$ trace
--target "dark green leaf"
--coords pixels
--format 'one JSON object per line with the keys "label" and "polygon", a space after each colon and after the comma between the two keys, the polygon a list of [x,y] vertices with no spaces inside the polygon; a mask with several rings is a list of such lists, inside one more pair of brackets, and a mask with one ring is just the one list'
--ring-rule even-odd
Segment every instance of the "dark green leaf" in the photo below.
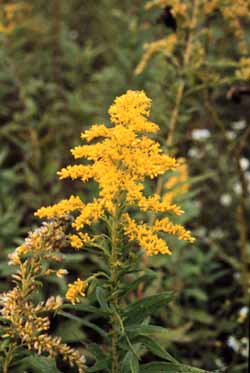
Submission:
{"label": "dark green leaf", "polygon": [[159,294],[151,296],[150,296],[141,300],[136,301],[127,307],[127,308],[124,315],[126,324],[137,323],[142,322],[145,318],[146,317],[151,315],[158,311],[159,309],[171,301],[174,295],[170,292],[166,292]]}
{"label": "dark green leaf", "polygon": [[103,372],[103,370],[110,371],[110,359],[108,358],[106,358],[102,360],[98,360],[94,366],[90,368],[86,368],[86,372],[90,373],[94,372],[98,372],[99,371]]}
{"label": "dark green leaf", "polygon": [[160,362],[153,362],[148,364],[142,365],[140,369],[140,373],[208,373],[208,371],[192,367],[187,365],[179,364],[168,363]]}
{"label": "dark green leaf", "polygon": [[147,336],[140,336],[135,340],[141,343],[151,352],[155,355],[161,358],[174,363],[178,363],[179,362],[166,351],[162,348],[160,344],[151,338]]}
{"label": "dark green leaf", "polygon": [[165,328],[159,326],[149,325],[132,325],[134,326],[126,327],[126,331],[130,337],[132,339],[137,337],[140,335],[145,335],[164,336],[168,334],[168,330]]}
{"label": "dark green leaf", "polygon": [[96,296],[99,303],[102,309],[107,312],[110,312],[109,305],[108,307],[107,300],[107,293],[104,289],[99,286],[96,289]]}
{"label": "dark green leaf", "polygon": [[16,367],[15,368],[15,373],[23,373],[24,369],[28,369],[32,368],[34,369],[34,373],[61,373],[61,372],[56,366],[55,360],[37,355],[26,357],[25,358],[18,362],[18,366]]}

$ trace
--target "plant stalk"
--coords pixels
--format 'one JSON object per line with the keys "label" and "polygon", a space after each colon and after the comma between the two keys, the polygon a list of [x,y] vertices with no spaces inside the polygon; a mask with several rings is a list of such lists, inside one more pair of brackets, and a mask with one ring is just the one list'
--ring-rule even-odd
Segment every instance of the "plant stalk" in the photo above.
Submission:
{"label": "plant stalk", "polygon": [[10,346],[10,347],[7,353],[6,352],[6,356],[3,364],[3,373],[8,373],[10,364],[11,364],[13,357],[13,353],[16,347],[14,346]]}
{"label": "plant stalk", "polygon": [[[166,139],[166,143],[167,147],[171,147],[174,142],[174,135],[177,125],[181,106],[184,95],[185,87],[185,80],[180,80],[177,90],[174,107],[173,108],[170,119],[169,130],[168,135]],[[194,0],[192,17],[190,24],[190,30],[187,41],[183,56],[183,70],[185,70],[189,63],[192,55],[192,50],[194,35],[194,31],[197,21],[198,17],[199,5],[199,0]],[[160,177],[157,182],[156,189],[156,194],[161,195],[163,188],[164,183],[162,177]],[[153,225],[155,218],[155,214],[152,214],[149,221],[150,225]]]}
{"label": "plant stalk", "polygon": [[[110,262],[111,272],[111,281],[112,291],[111,304],[116,310],[119,302],[118,295],[118,291],[117,293],[118,287],[117,283],[118,281],[118,245],[119,239],[118,235],[118,231],[119,219],[118,218],[119,210],[117,206],[113,219],[112,227],[111,232],[111,258]],[[116,315],[114,313],[111,317],[110,321],[112,329],[112,351],[111,349],[112,355],[112,373],[119,373],[118,345],[118,327],[119,327]]]}

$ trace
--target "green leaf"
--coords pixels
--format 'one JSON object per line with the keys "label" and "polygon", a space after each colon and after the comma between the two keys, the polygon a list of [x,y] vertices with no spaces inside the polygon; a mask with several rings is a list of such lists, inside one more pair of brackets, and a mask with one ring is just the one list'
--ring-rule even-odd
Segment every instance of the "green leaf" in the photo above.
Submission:
{"label": "green leaf", "polygon": [[187,365],[159,362],[153,362],[141,366],[140,373],[207,373],[209,372],[198,368],[196,368]]}
{"label": "green leaf", "polygon": [[160,336],[165,336],[168,334],[168,330],[165,328],[159,326],[149,325],[132,325],[134,326],[126,327],[126,331],[129,335],[131,339],[138,337],[140,335],[144,335]]}
{"label": "green leaf", "polygon": [[162,348],[160,344],[151,338],[147,336],[140,336],[135,340],[141,343],[151,352],[156,356],[157,356],[165,360],[178,364],[178,361],[166,351],[164,350],[166,349]]}
{"label": "green leaf", "polygon": [[26,357],[20,361],[18,361],[18,367],[15,367],[15,373],[23,373],[25,368],[29,368],[28,369],[32,368],[34,369],[33,373],[61,373],[61,372],[56,366],[55,360],[41,356],[37,355]]}
{"label": "green leaf", "polygon": [[140,372],[139,367],[139,361],[138,359],[132,351],[128,351],[130,352],[127,352],[122,362],[121,369],[121,373],[138,373]]}
{"label": "green leaf", "polygon": [[90,368],[86,368],[86,372],[90,373],[94,372],[98,372],[99,371],[103,372],[103,370],[107,370],[110,371],[110,359],[108,358],[106,358],[102,360],[98,360],[94,366]]}
{"label": "green leaf", "polygon": [[103,338],[107,338],[107,335],[105,331],[93,323],[87,320],[83,319],[79,317],[63,311],[58,311],[58,314],[63,316],[72,320],[74,320],[82,325],[83,325],[92,329],[102,336]]}
{"label": "green leaf", "polygon": [[56,331],[56,335],[62,338],[62,341],[66,343],[81,341],[85,339],[85,333],[81,330],[81,326],[80,323],[72,321],[73,320],[67,320],[61,322]]}
{"label": "green leaf", "polygon": [[125,323],[127,324],[131,324],[142,322],[145,318],[146,317],[158,311],[160,307],[162,307],[171,301],[174,295],[170,292],[166,292],[159,294],[151,296],[150,296],[141,300],[136,301],[127,307],[127,308],[124,315],[125,317]]}
{"label": "green leaf", "polygon": [[139,362],[137,358],[134,354],[130,352],[130,357],[129,361],[131,373],[139,373]]}
{"label": "green leaf", "polygon": [[104,289],[99,286],[96,289],[96,296],[98,301],[100,305],[103,310],[110,313],[110,310],[106,298],[107,300],[107,293]]}
{"label": "green leaf", "polygon": [[94,343],[92,343],[88,345],[88,350],[95,358],[95,359],[99,361],[99,360],[103,360],[105,358],[105,354],[104,353],[98,344]]}
{"label": "green leaf", "polygon": [[139,278],[125,286],[121,289],[120,293],[124,296],[129,292],[130,292],[137,289],[139,284],[142,283],[143,283],[146,285],[151,282],[155,277],[155,272],[154,274],[150,273],[140,276]]}

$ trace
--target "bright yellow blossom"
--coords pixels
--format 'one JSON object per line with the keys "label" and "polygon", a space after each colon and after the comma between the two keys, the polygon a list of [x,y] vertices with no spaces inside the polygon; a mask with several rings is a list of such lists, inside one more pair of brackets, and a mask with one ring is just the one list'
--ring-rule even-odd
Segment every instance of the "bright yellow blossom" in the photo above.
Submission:
{"label": "bright yellow blossom", "polygon": [[73,283],[68,285],[68,290],[66,294],[66,298],[73,304],[81,302],[80,301],[79,296],[85,296],[85,291],[88,285],[89,284],[85,281],[83,281],[79,278]]}
{"label": "bright yellow blossom", "polygon": [[[92,201],[85,204],[79,197],[73,196],[54,205],[38,210],[36,216],[49,218],[58,217],[64,217],[74,211],[74,217],[72,223],[73,233],[69,237],[72,247],[79,249],[86,244],[91,244],[91,237],[82,231],[86,225],[90,225],[96,222],[107,214],[113,216],[117,203],[122,203],[127,209],[136,207],[143,212],[168,213],[179,215],[183,212],[179,206],[166,199],[162,200],[159,195],[153,195],[148,197],[144,195],[144,177],[155,178],[163,174],[167,171],[177,170],[180,165],[177,160],[162,152],[160,144],[148,137],[147,133],[156,133],[160,128],[148,119],[150,114],[151,101],[143,91],[129,91],[125,94],[116,98],[109,111],[112,127],[96,124],[80,136],[88,143],[76,147],[71,151],[75,159],[84,159],[86,163],[65,167],[58,173],[61,180],[67,177],[74,179],[79,178],[83,183],[93,179],[99,184],[99,196]],[[141,225],[132,229],[133,221],[128,217],[124,219],[126,231],[129,237],[134,240],[137,227],[139,231],[139,241],[142,247],[146,250],[148,255],[159,253],[170,253],[166,243],[158,237],[155,229]],[[177,227],[174,232],[172,227],[171,233],[183,239],[191,238],[184,228],[181,235]],[[100,141],[90,143],[95,139]],[[76,288],[72,286],[72,292]]]}
{"label": "bright yellow blossom", "polygon": [[173,224],[167,217],[160,220],[156,220],[153,227],[155,231],[160,231],[174,235],[176,235],[179,239],[191,242],[194,242],[195,239],[191,236],[191,232],[187,230],[182,226],[179,224]]}
{"label": "bright yellow blossom", "polygon": [[70,236],[70,242],[72,247],[76,249],[80,249],[81,248],[91,240],[90,236],[86,233],[83,233],[81,231],[78,235],[74,234]]}
{"label": "bright yellow blossom", "polygon": [[84,204],[83,203],[79,197],[71,196],[68,200],[66,199],[59,202],[58,204],[44,208],[39,209],[35,214],[36,216],[41,217],[45,216],[49,218],[54,217],[63,217],[67,215],[71,212],[82,208]]}
{"label": "bright yellow blossom", "polygon": [[154,255],[159,253],[164,254],[172,254],[166,242],[162,239],[157,236],[153,228],[144,224],[136,224],[135,220],[134,220],[127,214],[123,215],[125,226],[124,232],[126,236],[132,241],[137,241],[142,248],[146,251],[146,255],[149,256]]}

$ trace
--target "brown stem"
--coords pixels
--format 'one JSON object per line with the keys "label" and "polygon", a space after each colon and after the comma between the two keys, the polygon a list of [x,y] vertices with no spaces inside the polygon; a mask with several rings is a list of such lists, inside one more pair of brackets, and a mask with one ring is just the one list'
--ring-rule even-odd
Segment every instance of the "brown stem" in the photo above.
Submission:
{"label": "brown stem", "polygon": [[[171,114],[168,135],[166,139],[166,143],[167,147],[171,147],[174,142],[174,134],[176,130],[182,102],[184,96],[185,86],[185,81],[181,80],[177,89],[176,97],[174,106]],[[184,72],[188,65],[192,54],[193,40],[195,35],[194,30],[197,22],[198,16],[199,4],[199,0],[194,0],[192,17],[191,18],[188,38],[187,41],[183,56],[183,63],[182,67]],[[161,195],[163,188],[164,184],[162,176],[157,180],[156,191],[157,194]],[[155,214],[151,214],[150,221],[149,220],[150,225],[153,225],[155,218]]]}
{"label": "brown stem", "polygon": [[[183,79],[179,84],[177,91],[175,103],[170,120],[169,131],[166,141],[167,146],[173,146],[174,135],[178,121],[179,114],[184,93],[185,87],[185,82]],[[190,30],[187,41],[183,57],[183,70],[185,70],[189,63],[192,53],[193,42],[194,36],[194,31],[197,21],[199,5],[199,0],[194,0],[192,17],[190,23]]]}

